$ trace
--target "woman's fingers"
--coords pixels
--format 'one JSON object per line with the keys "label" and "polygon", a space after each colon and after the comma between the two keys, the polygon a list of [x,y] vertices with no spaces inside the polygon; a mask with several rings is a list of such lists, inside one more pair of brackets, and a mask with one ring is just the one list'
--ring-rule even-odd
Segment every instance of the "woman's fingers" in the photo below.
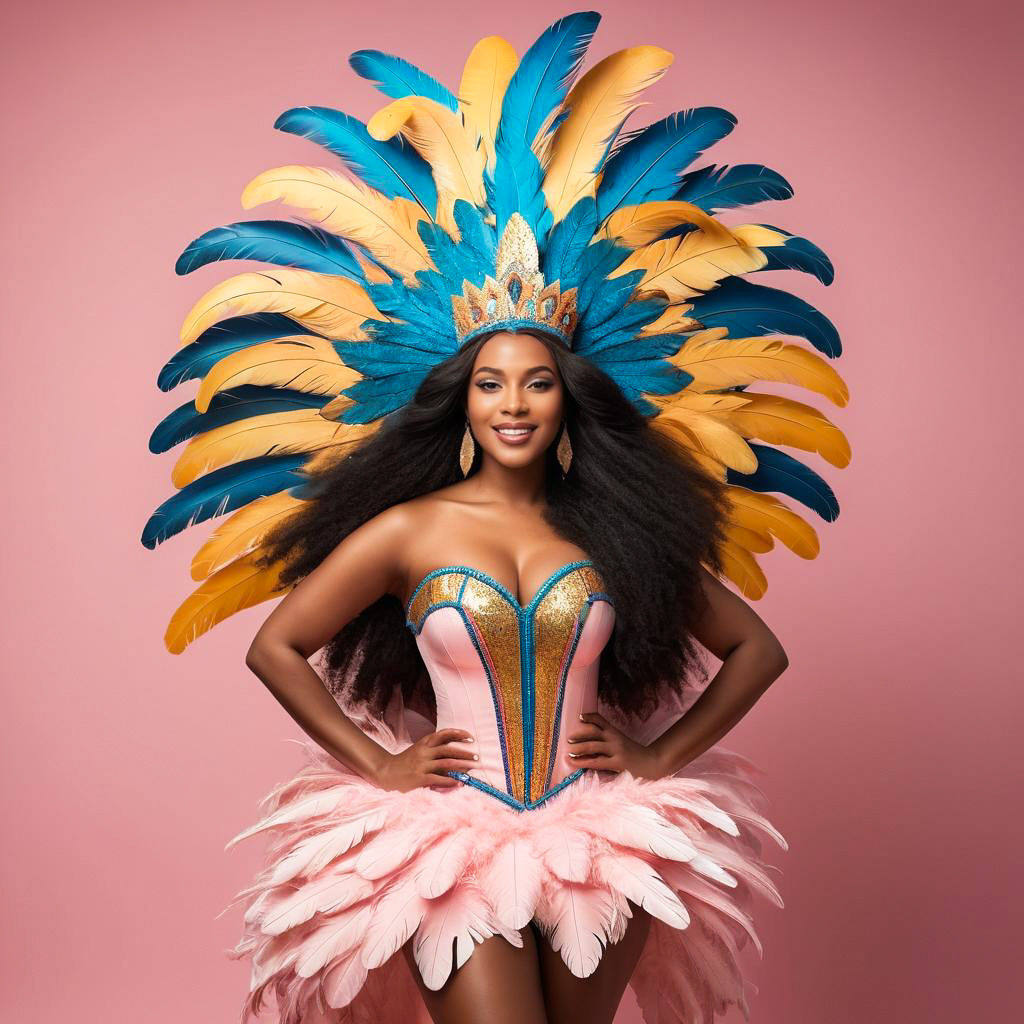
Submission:
{"label": "woman's fingers", "polygon": [[603,741],[576,742],[570,752],[570,757],[574,759],[591,756],[608,755],[611,753],[607,743]]}
{"label": "woman's fingers", "polygon": [[461,749],[450,744],[446,744],[432,748],[431,755],[434,758],[446,757],[453,758],[461,758],[470,761],[478,760],[478,755],[471,751]]}
{"label": "woman's fingers", "polygon": [[440,785],[445,787],[449,787],[462,784],[457,779],[451,776],[429,773],[424,776],[426,785]]}
{"label": "woman's fingers", "polygon": [[466,730],[452,727],[447,727],[430,734],[425,738],[428,746],[435,746],[454,741],[472,742],[473,738]]}
{"label": "woman's fingers", "polygon": [[455,758],[439,758],[429,762],[429,771],[434,772],[445,770],[466,771],[468,767],[466,761]]}

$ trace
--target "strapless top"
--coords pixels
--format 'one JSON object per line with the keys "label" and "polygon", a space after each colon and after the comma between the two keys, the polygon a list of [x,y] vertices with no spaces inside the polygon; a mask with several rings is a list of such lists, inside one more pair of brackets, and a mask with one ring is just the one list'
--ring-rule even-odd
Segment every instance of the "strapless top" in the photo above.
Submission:
{"label": "strapless top", "polygon": [[480,758],[470,770],[447,773],[521,810],[533,809],[584,773],[584,768],[572,770],[565,737],[582,712],[596,710],[599,657],[614,627],[614,603],[591,559],[569,562],[553,573],[524,608],[504,585],[482,571],[468,566],[447,566],[430,571],[415,588],[406,607],[406,625],[413,631],[437,700],[436,728],[465,728],[476,740],[470,747]]}

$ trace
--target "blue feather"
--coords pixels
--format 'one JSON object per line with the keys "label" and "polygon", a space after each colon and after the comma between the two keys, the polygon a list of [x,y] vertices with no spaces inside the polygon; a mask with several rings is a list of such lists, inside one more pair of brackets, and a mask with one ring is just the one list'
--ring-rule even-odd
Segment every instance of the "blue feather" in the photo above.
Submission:
{"label": "blue feather", "polygon": [[418,203],[432,220],[437,209],[437,195],[430,165],[415,149],[405,144],[400,136],[380,142],[369,135],[365,123],[343,112],[329,108],[308,106],[287,110],[279,116],[274,125],[277,129],[307,138],[323,146],[340,158],[358,177],[390,198],[405,198]]}
{"label": "blue feather", "polygon": [[494,176],[485,175],[485,183],[488,187],[489,206],[495,213],[497,234],[502,234],[511,215],[517,211],[526,220],[540,246],[545,243],[553,222],[553,215],[547,206],[542,187],[544,173],[540,163],[532,149],[522,145],[522,140],[501,134],[501,127],[495,146],[496,158]]}
{"label": "blue feather", "polygon": [[159,506],[147,521],[142,534],[142,544],[150,549],[192,525],[236,510],[254,500],[306,482],[306,478],[298,472],[308,459],[308,454],[291,456],[264,456],[220,468],[193,481]]}
{"label": "blue feather", "polygon": [[[631,388],[654,394],[674,394],[686,388],[694,380],[693,375],[663,359],[652,359],[645,354],[643,358],[633,359],[619,359],[614,351],[597,353],[593,361],[625,392]],[[659,348],[663,354],[673,354],[679,346],[678,335]],[[658,336],[665,339],[669,336]]]}
{"label": "blue feather", "polygon": [[161,391],[169,391],[186,380],[203,378],[216,362],[232,353],[266,341],[296,335],[320,336],[296,321],[278,313],[259,313],[230,318],[208,328],[193,342],[179,349],[160,371],[157,384]]}
{"label": "blue feather", "polygon": [[[495,271],[494,254],[481,247],[486,245],[482,231],[474,230],[471,217],[463,209],[459,211],[467,233],[458,244],[440,224],[421,220],[417,224],[417,230],[437,271],[421,271],[416,274],[425,284],[429,283],[439,293],[447,295],[461,293],[463,280],[468,280],[478,286],[482,285],[485,275]],[[463,201],[465,206],[474,211],[472,204]]]}
{"label": "blue feather", "polygon": [[601,17],[597,12],[580,12],[565,16],[548,27],[523,55],[505,91],[500,122],[503,133],[517,137],[527,148],[534,144],[542,126],[553,110],[562,104],[583,60]]}
{"label": "blue feather", "polygon": [[542,191],[543,172],[533,148],[544,122],[562,104],[582,62],[600,18],[597,12],[581,12],[566,16],[548,27],[524,54],[505,91],[495,144],[495,165],[493,177],[485,174],[485,185],[490,206],[496,216],[496,231],[499,238],[512,212],[519,212],[531,227],[540,245],[544,245],[553,220]]}
{"label": "blue feather", "polygon": [[727,327],[732,337],[761,336],[778,333],[806,338],[813,346],[831,358],[839,357],[843,348],[835,326],[819,311],[803,300],[784,291],[751,284],[736,277],[730,277],[713,290],[689,301],[692,307],[689,315],[698,320],[706,327]]}
{"label": "blue feather", "polygon": [[373,376],[384,373],[393,373],[397,369],[421,367],[430,368],[439,362],[439,352],[435,349],[402,343],[407,340],[419,340],[406,331],[402,340],[397,342],[381,340],[362,342],[340,341],[334,342],[333,346],[345,364],[365,376]]}
{"label": "blue feather", "polygon": [[362,49],[351,54],[349,64],[358,75],[374,83],[381,92],[395,99],[411,96],[424,96],[437,102],[455,113],[458,109],[458,100],[447,87],[431,76],[402,58],[371,49]]}
{"label": "blue feather", "polygon": [[598,223],[595,198],[587,196],[577,201],[567,215],[554,226],[542,251],[540,261],[546,282],[560,281],[562,291],[576,286],[580,278],[580,263],[597,229]]}
{"label": "blue feather", "polygon": [[711,165],[698,169],[683,176],[678,190],[672,198],[692,203],[708,213],[754,204],[767,200],[785,200],[793,195],[792,186],[777,172],[758,164],[742,164],[731,167]]}
{"label": "blue feather", "polygon": [[761,248],[768,259],[768,263],[757,271],[781,269],[793,269],[810,273],[826,286],[834,281],[834,268],[828,256],[816,245],[805,238],[792,235],[783,229],[766,224],[762,226],[789,236],[781,246],[765,246]]}
{"label": "blue feather", "polygon": [[[631,250],[612,239],[603,238],[594,242],[585,250],[580,259],[577,298],[577,306],[584,337],[591,318],[590,306],[593,301],[606,308],[609,303],[627,301],[637,283],[643,275],[642,269],[614,278],[608,278],[613,270],[617,269],[630,254]],[[593,322],[599,322],[604,319],[604,315],[596,315]]]}
{"label": "blue feather", "polygon": [[839,505],[835,494],[822,477],[808,466],[779,449],[761,444],[749,443],[758,460],[758,466],[754,473],[746,475],[727,467],[727,482],[761,492],[775,491],[786,494],[817,513],[828,522],[834,521],[839,515]]}
{"label": "blue feather", "polygon": [[331,396],[317,395],[289,389],[251,385],[242,385],[214,394],[207,412],[197,412],[194,402],[188,402],[174,410],[157,425],[150,438],[149,448],[155,455],[164,452],[188,439],[210,430],[254,416],[303,408],[319,408],[330,402]]}
{"label": "blue feather", "polygon": [[[610,314],[605,320],[588,325],[585,337],[580,347],[576,347],[576,351],[589,357],[598,352],[614,348],[629,347],[638,353],[650,351],[657,344],[648,336],[636,337],[639,331],[659,317],[666,307],[666,301],[660,296],[622,301],[609,310]],[[683,341],[677,334],[675,352]],[[660,335],[655,337],[668,339],[670,335]]]}
{"label": "blue feather", "polygon": [[200,267],[222,260],[256,260],[283,266],[296,267],[316,272],[340,275],[365,283],[365,274],[343,239],[323,229],[304,224],[271,220],[257,220],[231,224],[208,231],[190,243],[178,259],[175,269],[179,275],[185,275]]}
{"label": "blue feather", "polygon": [[607,161],[597,193],[598,216],[602,221],[620,207],[671,198],[679,187],[681,173],[708,148],[726,136],[738,122],[730,112],[718,107],[701,107],[675,113],[630,135],[615,151]]}
{"label": "blue feather", "polygon": [[425,367],[414,370],[391,374],[378,378],[365,378],[341,392],[354,400],[356,404],[348,407],[342,412],[341,421],[352,424],[367,423],[398,409],[410,401],[428,371]]}

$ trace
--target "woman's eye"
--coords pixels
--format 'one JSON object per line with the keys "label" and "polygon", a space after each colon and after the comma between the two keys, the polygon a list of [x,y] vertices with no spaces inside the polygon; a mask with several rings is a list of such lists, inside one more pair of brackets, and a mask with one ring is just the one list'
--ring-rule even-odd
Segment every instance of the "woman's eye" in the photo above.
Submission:
{"label": "woman's eye", "polygon": [[553,386],[553,382],[547,379],[544,379],[533,382],[538,385],[541,390],[546,390]]}
{"label": "woman's eye", "polygon": [[491,381],[481,381],[477,383],[478,387],[484,390],[491,390],[490,385],[499,386],[497,382]]}

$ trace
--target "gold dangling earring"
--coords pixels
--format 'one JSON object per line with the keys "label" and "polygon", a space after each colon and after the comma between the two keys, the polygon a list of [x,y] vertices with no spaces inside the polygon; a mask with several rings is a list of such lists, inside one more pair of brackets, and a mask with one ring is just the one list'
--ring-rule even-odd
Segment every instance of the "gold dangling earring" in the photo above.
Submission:
{"label": "gold dangling earring", "polygon": [[567,430],[567,424],[563,421],[563,429],[557,447],[557,457],[563,472],[563,477],[568,473],[572,458],[572,450]]}
{"label": "gold dangling earring", "polygon": [[474,460],[475,454],[475,446],[473,436],[467,420],[464,434],[460,450],[460,467],[464,478],[467,476]]}

